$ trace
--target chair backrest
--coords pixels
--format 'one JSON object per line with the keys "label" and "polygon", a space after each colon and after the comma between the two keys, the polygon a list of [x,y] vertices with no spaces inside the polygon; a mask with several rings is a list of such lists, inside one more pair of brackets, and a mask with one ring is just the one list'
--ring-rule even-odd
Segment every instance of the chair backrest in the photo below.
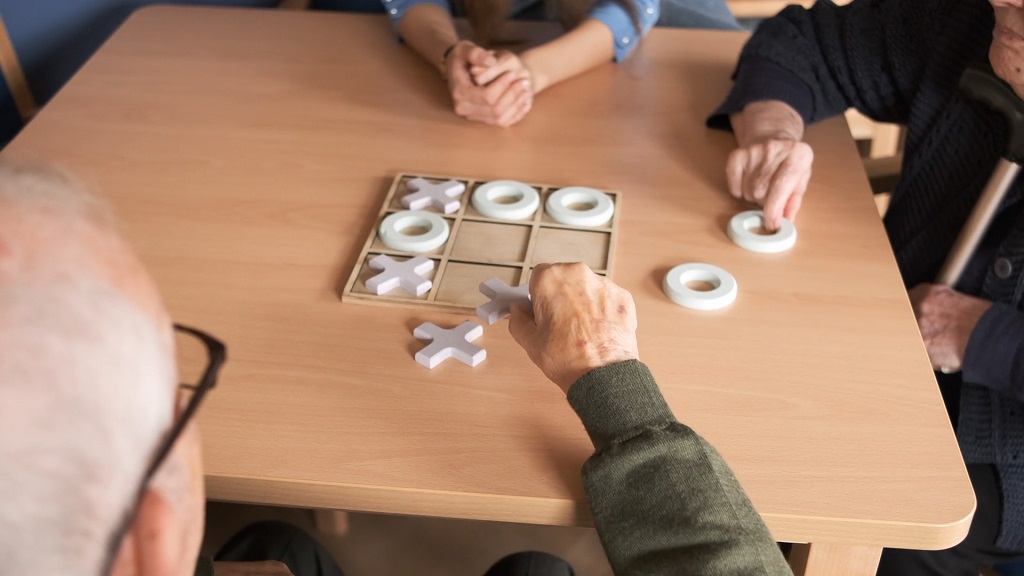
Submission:
{"label": "chair backrest", "polygon": [[27,122],[37,112],[37,106],[22,70],[20,63],[1,15],[0,17],[0,73],[2,73],[23,122]]}

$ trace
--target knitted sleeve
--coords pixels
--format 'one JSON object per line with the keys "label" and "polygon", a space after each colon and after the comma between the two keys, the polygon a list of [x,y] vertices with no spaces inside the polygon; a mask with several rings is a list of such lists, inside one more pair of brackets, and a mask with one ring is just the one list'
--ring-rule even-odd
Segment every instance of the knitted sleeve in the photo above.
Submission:
{"label": "knitted sleeve", "polygon": [[[930,48],[942,33],[942,15],[952,0],[861,0],[839,7],[826,0],[819,0],[809,10],[793,5],[762,23],[743,49],[734,77],[736,81],[730,95],[708,122],[713,127],[725,127],[729,123],[722,116],[740,110],[749,102],[771,98],[786,101],[803,116],[805,123],[811,123],[840,113],[851,107],[878,121],[907,123],[912,98],[924,73]],[[772,78],[774,86],[766,88],[764,78]]]}
{"label": "knitted sleeve", "polygon": [[616,576],[651,576],[684,574],[692,576],[779,576],[792,574],[777,545],[726,463],[716,451],[694,431],[676,421],[646,366],[634,359],[593,370],[571,386],[568,397],[595,445],[595,453],[583,467],[584,485],[596,528]]}

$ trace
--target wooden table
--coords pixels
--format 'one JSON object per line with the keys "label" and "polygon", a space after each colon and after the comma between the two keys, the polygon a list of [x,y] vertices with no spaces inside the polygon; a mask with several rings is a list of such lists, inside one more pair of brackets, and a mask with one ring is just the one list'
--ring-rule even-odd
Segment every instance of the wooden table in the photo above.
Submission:
{"label": "wooden table", "polygon": [[[723,168],[733,137],[704,128],[704,117],[724,95],[743,34],[656,29],[626,64],[605,66],[539,96],[527,121],[508,130],[467,123],[452,114],[444,85],[433,70],[394,40],[384,17],[303,12],[159,7],[140,10],[21,134],[4,155],[52,159],[70,168],[115,204],[126,232],[157,279],[175,319],[206,329],[228,342],[230,361],[202,413],[208,493],[212,499],[294,506],[563,525],[589,524],[578,470],[593,448],[559,390],[543,378],[499,324],[481,339],[490,357],[476,369],[450,362],[430,371],[414,363],[412,328],[425,320],[451,325],[465,318],[444,313],[341,303],[338,297],[394,174],[403,171],[593,186],[623,192],[615,279],[636,296],[641,350],[679,418],[707,437],[724,454],[778,540],[804,543],[793,562],[809,574],[871,574],[881,546],[939,549],[963,539],[974,507],[973,494],[853,144],[841,117],[809,128],[807,138],[817,152],[814,178],[798,222],[800,239],[791,253],[767,257],[737,248],[724,233],[727,220],[744,207],[726,195]],[[734,272],[741,290],[734,306],[708,314],[679,308],[663,295],[660,282],[668,268],[688,260],[714,263]]]}

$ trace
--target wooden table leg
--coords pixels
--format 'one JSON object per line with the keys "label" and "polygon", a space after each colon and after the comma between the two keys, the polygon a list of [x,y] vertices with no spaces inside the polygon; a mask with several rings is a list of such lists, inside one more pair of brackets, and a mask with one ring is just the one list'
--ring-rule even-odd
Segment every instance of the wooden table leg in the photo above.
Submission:
{"label": "wooden table leg", "polygon": [[794,544],[791,552],[789,561],[795,576],[874,576],[878,566],[882,548],[869,546],[855,546],[832,543],[812,543],[810,544]]}
{"label": "wooden table leg", "polygon": [[314,509],[314,524],[317,531],[336,536],[343,536],[347,534],[349,529],[349,519],[347,511],[320,509]]}

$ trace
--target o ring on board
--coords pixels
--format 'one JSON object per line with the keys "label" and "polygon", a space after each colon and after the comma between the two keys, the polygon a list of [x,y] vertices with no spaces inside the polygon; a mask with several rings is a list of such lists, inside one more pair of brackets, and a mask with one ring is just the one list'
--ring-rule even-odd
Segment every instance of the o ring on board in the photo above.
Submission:
{"label": "o ring on board", "polygon": [[615,208],[614,203],[608,195],[596,189],[578,186],[573,186],[560,189],[551,194],[546,201],[546,213],[558,223],[574,226],[594,227],[604,225],[612,218]]}
{"label": "o ring on board", "polygon": [[504,220],[522,220],[533,216],[540,205],[540,196],[536,189],[524,183],[511,180],[495,180],[481,185],[474,190],[471,200],[472,206],[481,214],[487,217]]}
{"label": "o ring on board", "polygon": [[[450,234],[450,228],[445,219],[433,213],[417,210],[407,210],[394,213],[384,218],[379,228],[378,235],[385,246],[394,250],[416,253],[425,253],[444,245]],[[417,233],[407,233],[412,229]]]}

